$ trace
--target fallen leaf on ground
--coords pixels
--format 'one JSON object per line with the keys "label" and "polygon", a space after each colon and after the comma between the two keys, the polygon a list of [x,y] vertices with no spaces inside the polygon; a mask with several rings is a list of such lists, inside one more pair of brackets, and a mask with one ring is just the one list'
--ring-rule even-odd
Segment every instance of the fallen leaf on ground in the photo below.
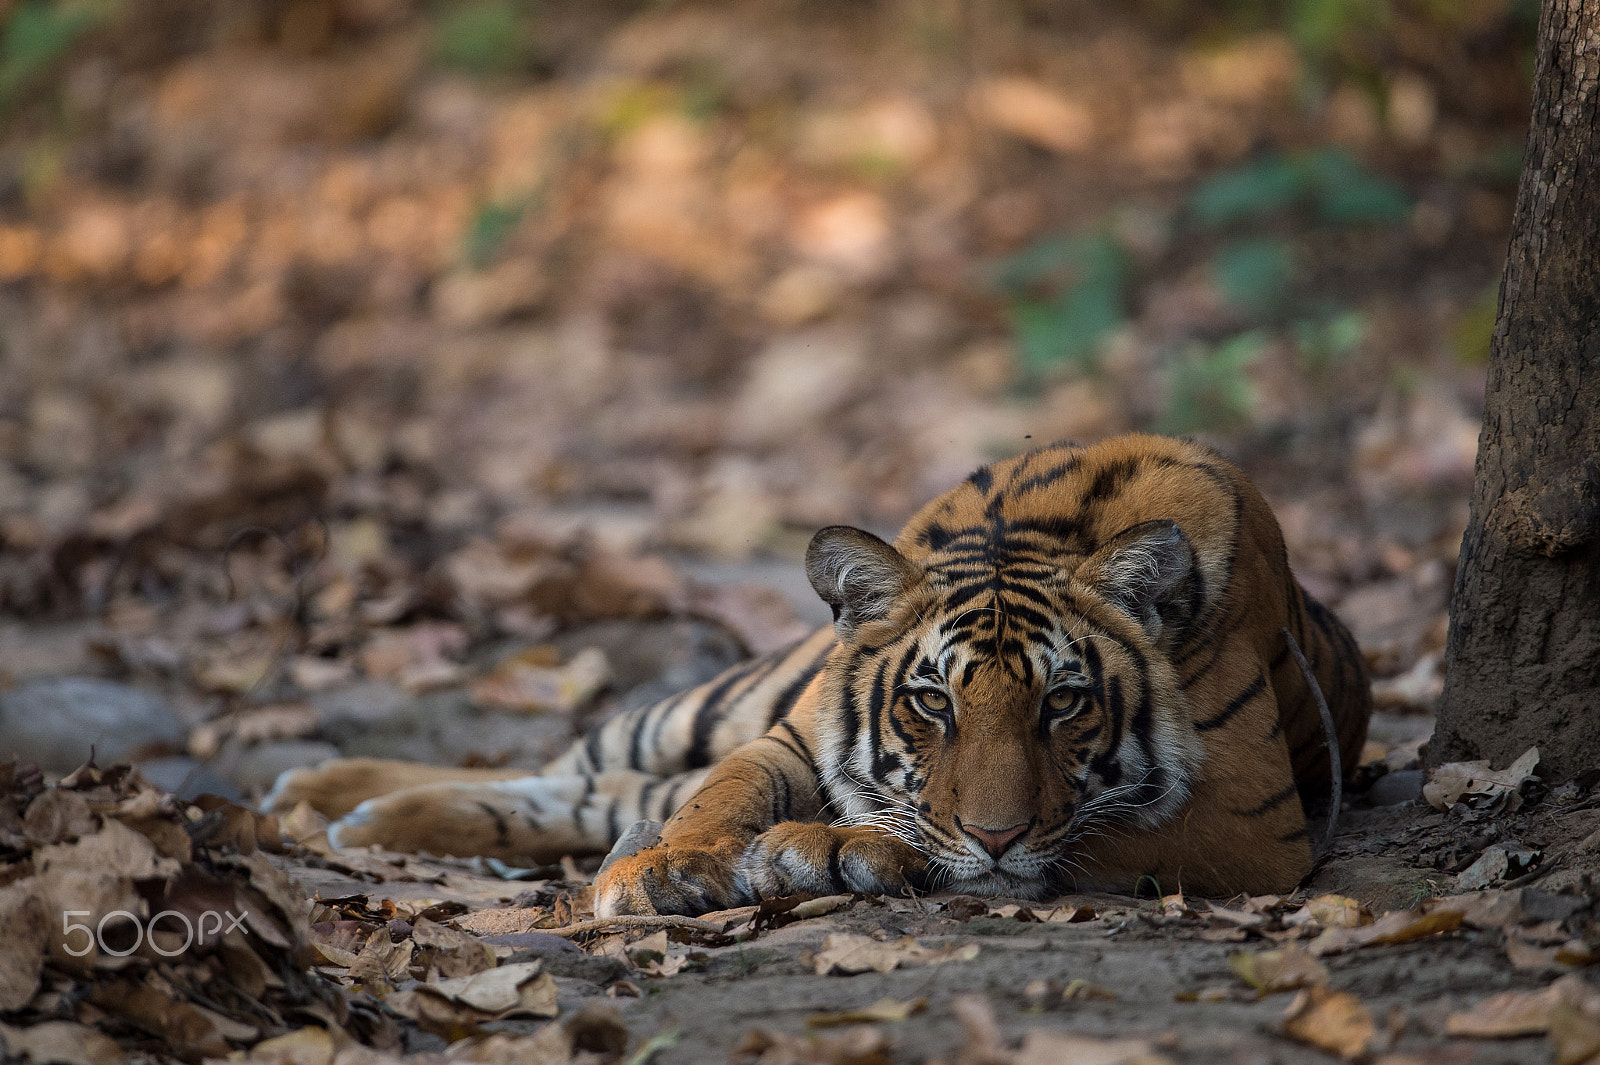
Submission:
{"label": "fallen leaf on ground", "polygon": [[1446,1033],[1452,1036],[1475,1038],[1507,1038],[1544,1033],[1550,1030],[1558,1006],[1592,1017],[1600,1018],[1600,992],[1575,975],[1568,975],[1537,991],[1510,991],[1487,997],[1468,1009],[1451,1013],[1446,1020]]}
{"label": "fallen leaf on ground", "polygon": [[1446,1033],[1451,1036],[1479,1038],[1504,1038],[1543,1033],[1548,1030],[1552,1011],[1561,1000],[1561,990],[1554,984],[1538,991],[1511,991],[1491,996],[1482,1000],[1468,1010],[1451,1013],[1446,1020]]}
{"label": "fallen leaf on ground", "polygon": [[1013,1056],[1006,1047],[991,1005],[985,997],[979,994],[963,994],[951,1000],[950,1010],[962,1028],[963,1041],[956,1055],[957,1065],[1009,1065]]}
{"label": "fallen leaf on ground", "polygon": [[1431,913],[1454,911],[1461,914],[1463,925],[1481,930],[1496,929],[1515,923],[1522,917],[1521,891],[1483,891],[1441,898],[1425,904],[1423,909]]}
{"label": "fallen leaf on ground", "polygon": [[472,687],[473,703],[487,708],[527,714],[547,712],[572,713],[584,706],[610,681],[610,669],[603,651],[592,647],[581,650],[566,664],[557,666],[549,664],[547,651],[540,646],[502,660],[485,678]]}
{"label": "fallen leaf on ground", "polygon": [[1353,928],[1372,923],[1372,919],[1357,900],[1345,896],[1329,894],[1318,896],[1307,901],[1300,909],[1284,917],[1284,923],[1292,927],[1314,922],[1325,929],[1340,928]]}
{"label": "fallen leaf on ground", "polygon": [[1341,953],[1366,946],[1398,944],[1457,930],[1462,922],[1462,913],[1456,909],[1424,911],[1419,910],[1390,912],[1374,923],[1356,928],[1334,928],[1324,932],[1311,941],[1308,950],[1317,957]]}
{"label": "fallen leaf on ground", "polygon": [[828,1012],[813,1014],[806,1019],[809,1027],[832,1027],[853,1024],[903,1020],[926,1009],[926,999],[921,997],[908,1001],[901,1001],[885,997],[863,1008],[839,1012]]}
{"label": "fallen leaf on ground", "polygon": [[1301,990],[1285,1012],[1284,1033],[1297,1041],[1318,1047],[1348,1059],[1354,1059],[1367,1051],[1376,1033],[1375,1025],[1367,1008],[1353,995],[1347,992],[1332,991],[1324,987],[1314,986]]}
{"label": "fallen leaf on ground", "polygon": [[50,927],[50,907],[36,886],[25,881],[0,888],[0,1013],[18,1010],[27,1005],[38,988],[47,949]]}
{"label": "fallen leaf on ground", "polygon": [[503,966],[469,976],[420,985],[388,995],[384,1000],[389,1008],[436,1031],[451,1031],[459,1027],[470,1028],[480,1023],[514,1017],[555,1017],[558,1011],[556,983],[549,975],[541,972],[541,963],[534,961]]}
{"label": "fallen leaf on ground", "polygon": [[1061,996],[1062,1000],[1114,1000],[1118,998],[1116,992],[1092,983],[1082,978],[1074,978],[1062,991]]}
{"label": "fallen leaf on ground", "polygon": [[350,964],[348,974],[351,980],[358,983],[396,983],[405,975],[413,954],[413,942],[408,939],[395,944],[387,927],[381,927],[372,933],[359,953]]}
{"label": "fallen leaf on ground", "polygon": [[257,1043],[242,1060],[242,1065],[329,1065],[342,1045],[350,1040],[341,1032],[337,1037],[324,1028],[312,1026],[303,1028]]}
{"label": "fallen leaf on ground", "polygon": [[862,1026],[833,1035],[818,1034],[799,1036],[757,1028],[747,1031],[733,1050],[734,1056],[754,1056],[758,1065],[889,1065],[891,1044],[886,1034],[877,1028]]}
{"label": "fallen leaf on ground", "polygon": [[870,971],[888,972],[901,965],[910,966],[933,965],[953,961],[972,960],[980,951],[976,944],[939,949],[925,947],[909,936],[893,942],[880,942],[864,935],[836,932],[827,937],[815,958],[815,970],[818,975],[833,973],[849,975]]}
{"label": "fallen leaf on ground", "polygon": [[1555,1065],[1591,1065],[1600,1058],[1600,1018],[1565,1002],[1559,1002],[1550,1013],[1549,1035],[1555,1049]]}
{"label": "fallen leaf on ground", "polygon": [[1302,947],[1292,944],[1281,949],[1252,953],[1237,953],[1229,956],[1230,967],[1242,979],[1256,989],[1267,993],[1292,990],[1311,985],[1325,985],[1330,977],[1327,968]]}
{"label": "fallen leaf on ground", "polygon": [[854,896],[847,894],[820,896],[803,901],[788,910],[788,915],[795,919],[806,919],[821,916],[842,908],[850,903]]}
{"label": "fallen leaf on ground", "polygon": [[31,1059],[35,1063],[53,1062],[63,1065],[118,1065],[126,1060],[127,1055],[112,1039],[93,1029],[77,1023],[62,1021],[50,1021],[26,1027],[12,1027],[0,1021],[0,1040],[8,1054],[7,1060]]}
{"label": "fallen leaf on ground", "polygon": [[204,760],[216,755],[225,740],[231,737],[243,743],[257,743],[272,740],[303,738],[312,734],[317,727],[317,713],[311,706],[296,703],[250,709],[199,725],[189,735],[187,749],[193,757]]}
{"label": "fallen leaf on ground", "polygon": [[1532,776],[1539,763],[1538,748],[1531,748],[1504,770],[1492,770],[1487,760],[1447,763],[1433,770],[1423,789],[1424,798],[1436,809],[1445,810],[1457,802],[1465,801],[1476,808],[1488,808],[1513,813],[1520,805],[1520,787]]}
{"label": "fallen leaf on ground", "polygon": [[1025,1034],[1021,1048],[1010,1060],[1015,1065],[1159,1065],[1169,1060],[1154,1053],[1151,1041],[1141,1039],[1102,1039],[1046,1029],[1031,1029]]}
{"label": "fallen leaf on ground", "polygon": [[461,930],[480,936],[516,934],[534,931],[542,927],[555,927],[551,912],[545,907],[533,906],[489,909],[467,914],[454,919],[452,923]]}

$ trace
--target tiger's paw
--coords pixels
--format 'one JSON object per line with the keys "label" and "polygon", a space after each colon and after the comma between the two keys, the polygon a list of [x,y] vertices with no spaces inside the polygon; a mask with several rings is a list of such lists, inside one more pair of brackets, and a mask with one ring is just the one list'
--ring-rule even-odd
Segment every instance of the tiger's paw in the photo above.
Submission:
{"label": "tiger's paw", "polygon": [[737,855],[671,845],[651,847],[613,860],[602,870],[596,880],[595,911],[598,917],[629,915],[694,915],[739,906],[756,900],[738,873]]}
{"label": "tiger's paw", "polygon": [[901,895],[922,882],[926,873],[926,857],[911,846],[876,829],[861,827],[834,827],[818,823],[786,822],[775,826],[752,841],[742,857],[742,876],[756,893],[766,898],[802,893],[821,895],[850,892]]}

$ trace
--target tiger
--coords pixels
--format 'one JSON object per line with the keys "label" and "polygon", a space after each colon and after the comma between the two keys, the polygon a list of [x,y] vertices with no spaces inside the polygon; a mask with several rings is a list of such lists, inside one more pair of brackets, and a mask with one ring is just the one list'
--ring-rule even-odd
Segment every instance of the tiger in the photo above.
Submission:
{"label": "tiger", "polygon": [[781,895],[944,891],[1031,900],[1088,890],[1135,894],[1153,888],[1211,897],[1290,892],[1313,870],[1310,816],[1327,804],[1338,766],[1356,765],[1371,714],[1370,682],[1359,647],[1338,618],[1303,589],[1290,569],[1283,535],[1265,499],[1240,469],[1212,448],[1193,441],[1133,433],[1086,445],[1058,443],[986,465],[921,509],[892,542],[843,524],[818,530],[805,553],[806,574],[835,621],[787,649],[744,661],[696,688],[611,717],[534,776],[515,769],[437,769],[371,759],[338,760],[283,775],[265,805],[281,811],[305,800],[331,817],[333,844],[541,861],[610,851],[595,881],[596,915],[705,914]]}

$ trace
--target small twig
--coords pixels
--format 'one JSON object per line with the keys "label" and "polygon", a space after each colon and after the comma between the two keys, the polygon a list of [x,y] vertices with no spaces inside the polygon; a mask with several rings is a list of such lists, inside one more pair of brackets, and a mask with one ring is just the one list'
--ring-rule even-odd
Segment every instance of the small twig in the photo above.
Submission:
{"label": "small twig", "polygon": [[1331,803],[1322,844],[1315,859],[1319,863],[1331,851],[1342,801],[1342,758],[1336,728],[1328,705],[1309,663],[1289,629],[1285,626],[1282,630],[1289,649],[1309,688],[1320,714],[1330,759],[1331,787]]}
{"label": "small twig", "polygon": [[676,915],[645,916],[641,915],[620,915],[579,922],[555,929],[538,929],[538,931],[566,938],[571,938],[588,933],[612,929],[681,928],[721,935],[724,931],[724,924]]}

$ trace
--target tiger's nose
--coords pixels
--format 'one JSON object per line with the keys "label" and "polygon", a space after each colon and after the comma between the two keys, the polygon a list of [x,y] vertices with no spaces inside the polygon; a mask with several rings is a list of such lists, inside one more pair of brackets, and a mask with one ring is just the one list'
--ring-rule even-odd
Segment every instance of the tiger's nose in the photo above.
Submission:
{"label": "tiger's nose", "polygon": [[1004,829],[994,830],[962,823],[958,815],[955,819],[958,828],[978,842],[992,858],[998,861],[1014,842],[1030,828],[1031,822],[1021,823]]}

